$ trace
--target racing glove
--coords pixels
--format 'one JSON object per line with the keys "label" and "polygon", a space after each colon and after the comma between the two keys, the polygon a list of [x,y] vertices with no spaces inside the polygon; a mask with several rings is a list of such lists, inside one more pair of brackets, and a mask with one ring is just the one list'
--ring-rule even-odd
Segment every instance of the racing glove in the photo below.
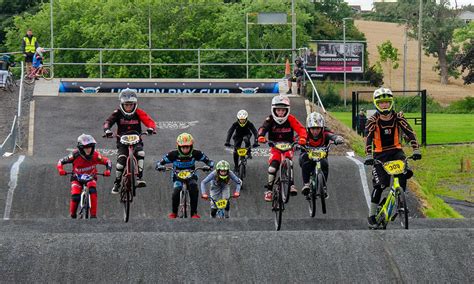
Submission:
{"label": "racing glove", "polygon": [[335,140],[334,142],[336,145],[343,144],[344,142],[344,138],[340,136],[338,136]]}
{"label": "racing glove", "polygon": [[106,129],[105,131],[105,135],[107,138],[111,138],[113,136],[113,132],[109,129]]}
{"label": "racing glove", "polygon": [[233,198],[239,198],[240,196],[240,192],[234,192],[233,194]]}
{"label": "racing glove", "polygon": [[103,175],[108,177],[109,176],[111,175],[111,171],[109,170],[105,170],[103,173]]}
{"label": "racing glove", "polygon": [[68,173],[63,169],[58,169],[59,175],[64,176]]}
{"label": "racing glove", "polygon": [[152,134],[156,133],[154,129],[153,128],[149,128],[146,130],[148,135],[152,135]]}
{"label": "racing glove", "polygon": [[201,195],[201,198],[205,200],[208,200],[209,197],[207,193],[205,193]]}
{"label": "racing glove", "polygon": [[306,141],[307,142],[305,138],[301,137],[300,137],[298,141],[298,144],[301,145],[306,145]]}
{"label": "racing glove", "polygon": [[263,136],[259,136],[258,138],[258,142],[261,143],[266,143],[267,141],[265,137]]}
{"label": "racing glove", "polygon": [[371,154],[370,154],[366,156],[364,163],[366,165],[373,165],[374,163],[373,155]]}
{"label": "racing glove", "polygon": [[226,147],[230,147],[232,145],[228,142],[227,142],[223,145]]}
{"label": "racing glove", "polygon": [[412,156],[413,160],[420,160],[422,157],[421,153],[419,149],[418,149],[414,150],[414,151]]}

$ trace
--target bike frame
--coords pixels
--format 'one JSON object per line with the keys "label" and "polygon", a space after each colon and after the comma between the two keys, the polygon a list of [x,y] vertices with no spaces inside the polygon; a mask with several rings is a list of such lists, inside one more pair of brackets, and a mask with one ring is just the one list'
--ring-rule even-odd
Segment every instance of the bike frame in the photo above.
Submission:
{"label": "bike frame", "polygon": [[[225,218],[225,207],[223,208],[219,208],[219,205],[218,207],[217,203],[219,200],[215,201],[217,200],[215,200],[211,197],[208,198],[213,202],[217,209],[216,216],[217,217],[223,219]],[[230,202],[230,198],[228,199],[224,199],[227,200],[227,203]]]}

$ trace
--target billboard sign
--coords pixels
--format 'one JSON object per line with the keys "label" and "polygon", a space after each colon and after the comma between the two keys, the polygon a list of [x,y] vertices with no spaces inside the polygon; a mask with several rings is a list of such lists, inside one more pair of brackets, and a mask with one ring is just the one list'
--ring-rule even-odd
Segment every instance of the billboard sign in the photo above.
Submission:
{"label": "billboard sign", "polygon": [[364,61],[364,43],[360,42],[346,42],[345,47],[343,42],[337,41],[318,41],[316,48],[316,72],[325,73],[344,73],[344,53],[345,55],[346,67],[345,73],[363,73]]}

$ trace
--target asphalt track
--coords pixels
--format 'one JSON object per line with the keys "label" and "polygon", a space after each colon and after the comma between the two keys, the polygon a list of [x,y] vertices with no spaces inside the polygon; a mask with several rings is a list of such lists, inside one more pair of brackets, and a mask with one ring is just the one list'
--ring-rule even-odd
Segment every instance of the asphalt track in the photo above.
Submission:
{"label": "asphalt track", "polygon": [[[58,176],[55,167],[57,160],[68,153],[81,133],[92,134],[98,142],[98,148],[115,161],[115,141],[102,139],[102,123],[117,105],[116,97],[35,97],[35,124],[33,156],[27,157],[20,166],[17,185],[13,190],[9,184],[11,167],[18,157],[0,160],[0,210],[5,211],[8,192],[14,190],[9,218],[0,222],[0,268],[1,282],[77,282],[86,280],[99,282],[216,282],[224,280],[231,282],[309,282],[319,281],[340,282],[413,282],[418,281],[451,282],[473,282],[472,263],[472,220],[437,220],[411,219],[412,230],[399,230],[395,224],[386,231],[366,231],[367,205],[357,165],[346,157],[331,155],[330,163],[328,214],[322,215],[319,208],[315,219],[308,217],[307,203],[301,195],[291,199],[284,214],[282,231],[274,233],[271,206],[263,201],[263,186],[266,180],[267,147],[260,147],[249,162],[248,174],[241,198],[232,200],[231,220],[213,220],[208,217],[208,203],[201,200],[198,205],[202,220],[166,220],[171,204],[171,183],[169,173],[154,172],[154,163],[168,151],[174,149],[176,136],[185,130],[195,137],[195,148],[202,150],[213,160],[232,159],[229,151],[223,146],[227,130],[239,109],[246,109],[257,128],[270,113],[271,96],[251,97],[154,97],[140,98],[140,106],[159,122],[158,135],[144,138],[146,154],[145,178],[149,187],[140,190],[131,208],[131,221],[127,224],[121,223],[122,210],[117,197],[109,194],[113,178],[100,178],[98,182],[99,202],[99,219],[91,222],[68,220],[69,178]],[[306,115],[304,100],[292,97],[292,112],[303,122]],[[295,158],[296,185],[301,189],[301,172]]]}

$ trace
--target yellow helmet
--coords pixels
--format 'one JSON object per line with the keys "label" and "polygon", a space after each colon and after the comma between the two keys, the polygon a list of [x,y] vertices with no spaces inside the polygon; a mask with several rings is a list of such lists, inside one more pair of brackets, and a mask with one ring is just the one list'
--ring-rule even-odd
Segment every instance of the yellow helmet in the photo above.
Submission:
{"label": "yellow helmet", "polygon": [[[383,88],[376,89],[373,94],[373,102],[376,108],[379,112],[383,114],[387,114],[392,110],[394,102],[393,97],[392,91],[390,89],[381,87]],[[381,108],[378,104],[384,102],[389,102],[389,106],[386,108]]]}
{"label": "yellow helmet", "polygon": [[[184,155],[187,156],[191,154],[192,153],[193,145],[193,138],[191,134],[187,133],[183,133],[178,136],[176,141],[177,143],[177,148],[179,152],[180,155]],[[189,146],[191,149],[188,154],[186,154],[182,153],[181,148],[181,147],[185,146]]]}

